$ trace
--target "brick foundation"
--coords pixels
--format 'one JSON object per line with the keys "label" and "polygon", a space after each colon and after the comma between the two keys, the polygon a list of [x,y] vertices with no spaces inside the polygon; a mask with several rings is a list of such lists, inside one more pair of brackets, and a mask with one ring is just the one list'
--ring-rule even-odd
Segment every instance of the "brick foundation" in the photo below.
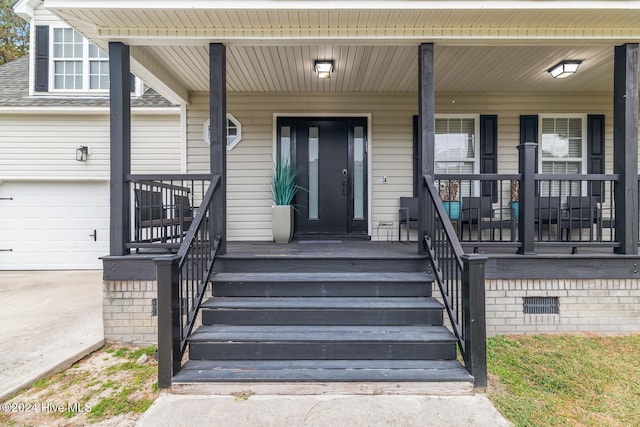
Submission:
{"label": "brick foundation", "polygon": [[[625,333],[640,330],[640,279],[605,279],[583,280],[550,279],[540,280],[525,279],[521,280],[486,280],[486,301],[487,335],[566,332]],[[559,314],[523,314],[523,297],[557,297],[559,304]]]}
{"label": "brick foundation", "polygon": [[152,313],[153,301],[157,296],[157,285],[155,281],[103,281],[103,311],[104,335],[106,340],[123,343],[152,344],[157,343],[157,316]]}
{"label": "brick foundation", "polygon": [[[486,303],[487,335],[574,332],[592,332],[605,334],[635,332],[640,331],[640,279],[600,279],[588,280],[570,279],[538,280],[529,279],[525,280],[486,280]],[[152,300],[157,297],[155,281],[105,281],[103,285],[103,315],[105,340],[126,343],[157,344],[157,316],[152,315]],[[559,314],[523,314],[523,297],[558,297]],[[439,299],[439,292],[435,284],[433,295]]]}

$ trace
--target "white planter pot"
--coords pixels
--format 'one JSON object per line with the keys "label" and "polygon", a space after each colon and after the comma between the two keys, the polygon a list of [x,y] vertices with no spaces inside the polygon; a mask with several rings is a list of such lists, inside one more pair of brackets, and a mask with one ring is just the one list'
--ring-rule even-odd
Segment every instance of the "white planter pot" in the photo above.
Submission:
{"label": "white planter pot", "polygon": [[272,226],[273,238],[276,243],[288,243],[293,235],[293,205],[277,205],[272,207]]}

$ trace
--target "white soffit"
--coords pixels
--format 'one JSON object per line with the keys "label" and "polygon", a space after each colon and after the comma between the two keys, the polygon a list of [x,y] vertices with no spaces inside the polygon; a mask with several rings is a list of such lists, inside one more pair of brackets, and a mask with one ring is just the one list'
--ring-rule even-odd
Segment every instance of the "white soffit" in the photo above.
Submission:
{"label": "white soffit", "polygon": [[[100,0],[47,0],[44,4],[104,49],[108,41],[121,41],[132,46],[132,70],[158,91],[176,103],[187,103],[189,91],[209,91],[208,43],[221,42],[227,46],[227,87],[229,91],[250,92],[400,92],[417,90],[417,46],[424,41],[435,43],[435,78],[437,91],[579,91],[610,91],[612,87],[613,45],[640,40],[640,2],[606,1],[495,1],[491,2],[425,1],[248,1]],[[560,83],[546,74],[548,68],[563,59],[583,60],[580,72]],[[313,73],[313,59],[335,60],[335,74],[321,82]]]}
{"label": "white soffit", "polygon": [[168,39],[180,44],[179,39],[205,40],[213,38],[220,41],[243,40],[260,40],[264,43],[275,40],[323,39],[328,40],[348,38],[352,40],[411,40],[426,39],[453,42],[505,42],[509,40],[543,40],[547,43],[556,43],[560,40],[577,42],[581,40],[617,40],[640,37],[640,2],[630,1],[570,1],[373,1],[225,1],[221,2],[144,0],[110,1],[81,0],[48,0],[45,6],[67,20],[92,27],[93,35],[105,39],[131,40],[129,44],[151,39]]}

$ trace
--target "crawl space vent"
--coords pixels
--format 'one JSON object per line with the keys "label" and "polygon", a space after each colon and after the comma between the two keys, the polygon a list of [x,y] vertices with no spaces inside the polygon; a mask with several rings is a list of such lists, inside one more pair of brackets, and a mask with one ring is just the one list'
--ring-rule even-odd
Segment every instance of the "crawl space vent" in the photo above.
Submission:
{"label": "crawl space vent", "polygon": [[558,297],[523,297],[523,310],[524,314],[559,314],[558,305]]}

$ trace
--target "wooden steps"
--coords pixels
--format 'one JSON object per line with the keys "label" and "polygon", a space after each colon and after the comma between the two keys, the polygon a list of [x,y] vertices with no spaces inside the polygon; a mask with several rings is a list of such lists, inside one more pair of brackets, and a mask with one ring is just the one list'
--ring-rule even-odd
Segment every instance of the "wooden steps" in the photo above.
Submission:
{"label": "wooden steps", "polygon": [[410,297],[431,296],[432,288],[429,278],[424,272],[399,273],[379,272],[320,272],[310,273],[255,272],[251,273],[217,273],[212,284],[214,296],[230,296],[246,297],[250,296],[271,297],[354,297],[361,296],[380,297],[384,296],[393,297],[405,296]]}
{"label": "wooden steps", "polygon": [[341,260],[345,267],[327,271],[324,263],[303,263],[291,270],[286,255],[270,263],[248,263],[241,272],[225,271],[216,273],[212,280],[212,297],[201,305],[202,323],[189,338],[189,359],[173,380],[173,391],[180,393],[230,393],[246,387],[253,393],[304,394],[342,393],[470,394],[473,387],[473,379],[456,359],[456,339],[443,325],[443,307],[432,295],[431,276],[414,268],[404,271],[405,263],[399,262],[395,269],[384,263],[386,270],[361,271],[359,267],[352,271],[348,266],[362,261]]}
{"label": "wooden steps", "polygon": [[267,300],[263,297],[213,297],[202,305],[203,325],[222,324],[247,325],[284,325],[288,324],[305,325],[404,325],[408,324],[441,325],[443,318],[443,307],[436,299],[429,297],[314,297],[271,297]]}

